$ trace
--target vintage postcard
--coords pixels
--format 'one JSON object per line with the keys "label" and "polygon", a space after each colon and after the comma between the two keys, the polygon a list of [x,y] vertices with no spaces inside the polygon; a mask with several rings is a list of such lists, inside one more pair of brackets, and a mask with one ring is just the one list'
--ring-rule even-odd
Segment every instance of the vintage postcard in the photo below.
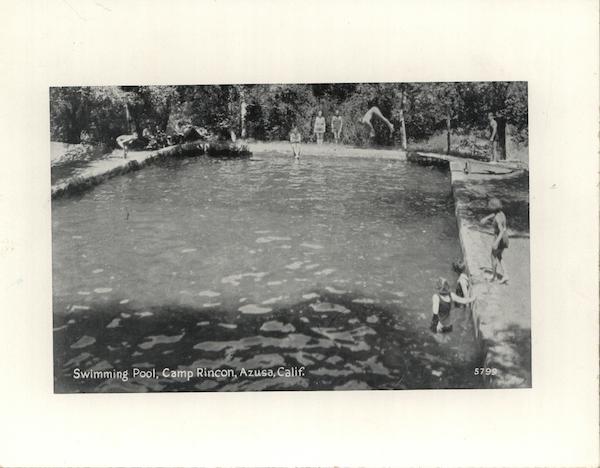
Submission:
{"label": "vintage postcard", "polygon": [[90,392],[526,388],[531,386],[531,347],[529,237],[528,97],[526,82],[433,82],[421,83],[258,84],[254,85],[52,87],[49,91],[51,137],[54,379],[56,392]]}
{"label": "vintage postcard", "polygon": [[0,174],[0,293],[2,297],[0,466],[224,466],[467,467],[598,466],[598,102],[598,3],[590,0],[418,2],[219,0],[207,1],[30,0],[2,4],[0,133],[4,164]]}

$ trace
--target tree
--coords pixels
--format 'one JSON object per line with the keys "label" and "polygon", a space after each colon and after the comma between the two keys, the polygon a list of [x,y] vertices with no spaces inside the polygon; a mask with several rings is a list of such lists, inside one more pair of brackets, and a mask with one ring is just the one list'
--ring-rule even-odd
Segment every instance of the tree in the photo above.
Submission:
{"label": "tree", "polygon": [[92,142],[106,142],[112,140],[126,129],[125,114],[125,94],[119,89],[115,87],[63,87],[50,89],[50,127],[52,140],[70,143],[80,143],[84,130],[88,135]]}
{"label": "tree", "polygon": [[452,151],[452,136],[458,128],[477,132],[487,126],[487,112],[493,112],[497,117],[501,151],[505,151],[504,136],[507,124],[511,124],[523,139],[527,139],[527,84],[523,82],[465,82],[454,83],[269,84],[248,85],[67,87],[50,89],[51,136],[53,140],[79,143],[84,130],[92,141],[113,144],[117,135],[134,131],[142,133],[143,128],[158,126],[165,132],[174,131],[175,121],[184,120],[228,139],[237,134],[260,139],[286,139],[292,126],[297,124],[305,138],[312,133],[312,122],[318,110],[322,110],[328,121],[334,110],[339,109],[344,121],[344,141],[355,144],[372,143],[360,121],[365,112],[374,105],[393,123],[395,130],[391,137],[387,127],[377,120],[373,122],[376,133],[374,144],[387,145],[398,140],[405,149],[409,134],[412,139],[428,138],[438,131],[446,131],[446,151]]}
{"label": "tree", "polygon": [[88,126],[89,120],[90,88],[80,87],[54,87],[50,89],[50,108],[51,138],[55,140],[62,141],[69,143],[80,143],[82,131]]}
{"label": "tree", "polygon": [[147,99],[148,113],[153,117],[154,125],[158,125],[162,131],[166,131],[167,126],[170,118],[172,107],[179,97],[177,87],[173,86],[147,86]]}
{"label": "tree", "polygon": [[439,116],[443,116],[446,124],[447,142],[447,154],[450,154],[451,150],[451,135],[452,121],[455,120],[459,113],[462,105],[462,100],[455,83],[435,83],[433,86],[433,91],[436,102],[435,111],[439,113]]}
{"label": "tree", "polygon": [[485,82],[473,84],[480,94],[482,102],[482,110],[493,113],[496,118],[498,126],[499,148],[502,159],[506,159],[506,132],[508,123],[514,125],[519,132],[526,132],[528,120],[527,91],[527,82]]}

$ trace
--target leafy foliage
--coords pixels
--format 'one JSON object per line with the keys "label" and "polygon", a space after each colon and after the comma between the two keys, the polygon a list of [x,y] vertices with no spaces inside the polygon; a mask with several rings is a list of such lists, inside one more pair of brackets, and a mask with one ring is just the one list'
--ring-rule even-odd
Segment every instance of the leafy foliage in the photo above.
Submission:
{"label": "leafy foliage", "polygon": [[[183,121],[208,130],[225,140],[240,134],[243,118],[248,137],[263,140],[287,139],[291,127],[296,124],[306,140],[311,136],[316,115],[320,109],[326,119],[328,133],[333,113],[338,109],[344,120],[343,141],[350,144],[394,145],[401,141],[401,129],[404,122],[409,140],[423,139],[445,129],[449,118],[452,128],[475,134],[484,132],[487,126],[487,112],[492,112],[516,130],[522,141],[526,141],[528,120],[527,82],[448,82],[442,83],[281,84],[180,86],[63,87],[50,89],[50,126],[52,140],[73,143],[84,141],[113,144],[118,135],[155,127],[168,133],[174,132],[178,122]],[[371,106],[377,106],[395,127],[392,136],[381,121],[373,119],[376,137],[370,141],[368,130],[359,120]],[[242,106],[246,112],[242,118]]]}

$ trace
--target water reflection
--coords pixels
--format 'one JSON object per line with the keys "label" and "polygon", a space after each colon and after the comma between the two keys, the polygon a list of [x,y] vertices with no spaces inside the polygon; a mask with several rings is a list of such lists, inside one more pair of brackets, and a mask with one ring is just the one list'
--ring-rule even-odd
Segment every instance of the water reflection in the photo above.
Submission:
{"label": "water reflection", "polygon": [[[184,165],[176,162],[110,180],[82,197],[53,201],[53,233],[55,382],[57,391],[157,391],[403,388],[470,388],[480,386],[471,373],[480,358],[466,312],[458,311],[454,333],[436,338],[428,332],[432,284],[438,275],[450,276],[450,263],[459,253],[447,174],[397,162],[317,159],[291,165],[288,159],[274,157],[259,162],[195,160]],[[73,379],[75,369],[113,370],[223,368],[238,371],[243,368],[271,368],[306,366],[305,376],[223,379],[180,379],[159,377],[150,379]]]}
{"label": "water reflection", "polygon": [[[458,311],[453,343],[433,341],[426,328],[414,328],[403,317],[402,310],[389,307],[357,304],[350,295],[332,295],[320,290],[316,298],[261,315],[238,313],[216,308],[208,310],[169,306],[154,310],[140,311],[119,303],[111,303],[91,311],[77,311],[55,319],[55,342],[56,390],[61,391],[107,391],[150,390],[154,391],[320,389],[361,388],[389,389],[418,388],[474,388],[479,382],[471,375],[479,357],[475,350],[466,350],[460,346],[461,341],[470,339],[471,330],[466,312]],[[250,377],[174,379],[159,376],[155,379],[139,378],[123,382],[119,379],[79,380],[73,378],[75,368],[122,370],[136,368],[170,369],[195,371],[199,368],[235,370],[237,374],[243,369],[273,369],[280,367],[306,367],[305,376],[267,378],[260,381]]]}

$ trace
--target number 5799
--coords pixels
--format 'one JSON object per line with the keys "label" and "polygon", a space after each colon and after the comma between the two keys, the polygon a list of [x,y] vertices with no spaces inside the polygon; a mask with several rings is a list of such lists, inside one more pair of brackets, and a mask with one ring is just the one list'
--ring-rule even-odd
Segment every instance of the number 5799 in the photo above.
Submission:
{"label": "number 5799", "polygon": [[488,376],[493,375],[497,375],[498,372],[497,368],[481,367],[479,367],[474,369],[474,375],[483,375]]}

